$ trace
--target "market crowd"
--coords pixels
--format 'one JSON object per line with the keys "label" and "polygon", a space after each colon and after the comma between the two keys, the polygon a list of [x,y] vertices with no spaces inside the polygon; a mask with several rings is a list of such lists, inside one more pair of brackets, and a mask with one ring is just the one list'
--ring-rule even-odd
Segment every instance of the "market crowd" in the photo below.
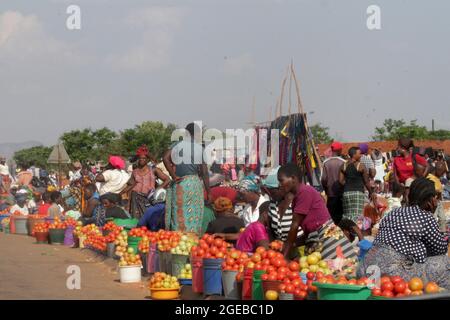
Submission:
{"label": "market crowd", "polygon": [[[173,144],[159,160],[154,158],[147,146],[140,147],[132,157],[126,160],[120,156],[110,155],[106,165],[94,167],[74,161],[71,172],[60,174],[33,167],[19,170],[13,174],[8,169],[5,158],[0,158],[0,213],[22,215],[37,214],[52,217],[72,217],[86,224],[93,223],[102,227],[109,219],[136,219],[139,226],[144,226],[153,231],[164,229],[213,234],[233,244],[240,250],[251,253],[259,246],[268,247],[271,241],[278,240],[284,242],[283,253],[287,259],[295,259],[299,254],[298,248],[302,247],[305,253],[320,251],[323,259],[359,259],[359,276],[365,275],[368,266],[377,265],[383,274],[399,275],[406,279],[416,276],[436,282],[442,287],[450,289],[450,273],[448,251],[448,222],[443,209],[443,201],[450,199],[449,172],[445,154],[439,152],[432,156],[414,145],[411,139],[400,139],[395,154],[370,149],[366,143],[344,150],[341,143],[333,142],[330,147],[331,153],[323,162],[320,185],[311,185],[305,182],[303,169],[295,164],[289,163],[269,170],[269,174],[261,176],[257,165],[218,164],[194,164],[195,155],[204,151],[203,143],[194,139],[195,123],[186,126],[186,139]],[[177,162],[171,157],[192,149],[190,161]]]}

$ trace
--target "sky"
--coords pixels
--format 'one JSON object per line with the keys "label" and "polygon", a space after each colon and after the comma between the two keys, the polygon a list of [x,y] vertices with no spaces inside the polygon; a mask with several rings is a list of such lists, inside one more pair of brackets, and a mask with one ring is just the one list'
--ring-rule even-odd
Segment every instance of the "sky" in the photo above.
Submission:
{"label": "sky", "polygon": [[[346,141],[366,141],[385,118],[413,120],[430,127],[433,118],[437,128],[450,129],[449,103],[450,45],[448,38],[450,27],[450,0],[382,0],[167,0],[163,1],[141,0],[1,0],[0,5],[0,142],[16,142],[36,140],[48,145],[54,144],[63,132],[84,127],[99,128],[106,126],[116,130],[128,128],[147,120],[169,122],[182,126],[194,120],[201,120],[208,128],[247,128],[252,120],[252,104],[255,99],[256,121],[271,120],[287,66],[293,61],[300,86],[302,101],[311,124],[319,122],[330,128],[333,137]],[[81,30],[70,30],[66,28],[67,8],[72,3],[81,8]],[[381,10],[381,30],[369,30],[366,25],[368,5],[377,4]],[[282,109],[286,115],[289,109],[285,103]]]}

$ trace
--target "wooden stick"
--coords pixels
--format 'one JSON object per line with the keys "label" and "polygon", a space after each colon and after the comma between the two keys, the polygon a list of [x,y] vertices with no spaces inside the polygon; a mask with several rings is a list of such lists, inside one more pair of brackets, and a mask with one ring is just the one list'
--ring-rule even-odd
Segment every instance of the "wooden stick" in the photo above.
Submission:
{"label": "wooden stick", "polygon": [[289,69],[288,67],[285,78],[283,80],[282,85],[280,98],[279,111],[279,117],[283,116],[282,115],[282,106],[284,94],[284,90],[287,79],[289,73]]}

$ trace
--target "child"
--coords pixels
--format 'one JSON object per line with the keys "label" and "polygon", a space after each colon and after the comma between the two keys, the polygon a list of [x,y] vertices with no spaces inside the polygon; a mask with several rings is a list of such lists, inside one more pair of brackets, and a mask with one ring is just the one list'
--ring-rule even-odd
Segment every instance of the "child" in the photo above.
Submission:
{"label": "child", "polygon": [[396,182],[395,181],[392,185],[392,195],[388,200],[388,209],[387,209],[385,214],[387,214],[393,210],[402,206],[402,200],[405,189],[402,185]]}
{"label": "child", "polygon": [[42,195],[42,202],[39,204],[38,209],[38,215],[48,215],[48,211],[51,205],[51,199],[50,194],[52,193],[45,191]]}
{"label": "child", "polygon": [[[241,251],[249,253],[251,252],[255,252],[256,248],[261,246],[267,249],[269,248],[269,237],[267,229],[270,226],[269,209],[270,202],[266,201],[259,208],[259,216],[258,220],[254,222],[249,224],[243,232],[237,237],[237,241],[236,248]],[[233,240],[229,236],[227,240]]]}
{"label": "child", "polygon": [[48,212],[49,217],[54,218],[58,217],[61,218],[62,216],[61,212],[62,214],[61,208],[60,206],[63,200],[62,195],[59,191],[55,191],[51,193],[50,198],[51,202],[51,206],[49,207]]}

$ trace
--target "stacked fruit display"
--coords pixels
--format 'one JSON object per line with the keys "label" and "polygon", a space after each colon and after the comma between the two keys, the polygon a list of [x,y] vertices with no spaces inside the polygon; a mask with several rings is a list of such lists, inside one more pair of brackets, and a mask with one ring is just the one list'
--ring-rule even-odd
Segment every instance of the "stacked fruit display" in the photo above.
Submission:
{"label": "stacked fruit display", "polygon": [[281,251],[283,246],[283,242],[279,240],[276,240],[270,243],[270,248],[273,250],[277,251]]}
{"label": "stacked fruit display", "polygon": [[86,236],[95,234],[97,235],[101,235],[102,233],[98,227],[94,224],[88,224],[90,225],[83,226],[81,229],[81,234],[82,234]]}
{"label": "stacked fruit display", "polygon": [[179,279],[192,279],[192,269],[191,264],[186,264],[181,270],[180,274],[178,276]]}
{"label": "stacked fruit display", "polygon": [[179,281],[178,281],[177,277],[169,275],[169,274],[157,272],[152,277],[149,282],[149,286],[150,290],[153,289],[163,289],[161,288],[170,289],[179,289],[180,287]]}
{"label": "stacked fruit display", "polygon": [[218,238],[215,239],[213,235],[205,234],[199,241],[197,246],[193,246],[191,250],[191,255],[197,257],[201,258],[214,259],[224,259],[227,252],[227,248],[232,246],[222,239]]}
{"label": "stacked fruit display", "polygon": [[59,217],[55,217],[54,221],[49,225],[49,229],[65,229],[66,227],[66,226],[65,222],[62,222]]}
{"label": "stacked fruit display", "polygon": [[48,232],[49,228],[49,223],[45,222],[43,222],[35,224],[32,231],[32,235],[35,235],[36,232],[41,232],[39,233]]}
{"label": "stacked fruit display", "polygon": [[128,248],[123,254],[120,259],[119,263],[119,267],[128,266],[142,266],[142,262],[140,257],[139,255],[135,253],[133,248]]}
{"label": "stacked fruit display", "polygon": [[181,237],[181,233],[173,231],[169,231],[160,230],[158,233],[157,238],[158,250],[163,252],[167,252],[171,251],[172,248],[176,248],[178,245],[180,241]]}
{"label": "stacked fruit display", "polygon": [[145,236],[143,236],[138,245],[138,251],[142,253],[147,253],[149,252],[150,244],[149,238],[146,234]]}
{"label": "stacked fruit display", "polygon": [[73,227],[75,228],[77,226],[78,222],[74,218],[70,217],[66,218],[68,219],[65,219],[64,223],[66,227]]}
{"label": "stacked fruit display", "polygon": [[310,255],[301,257],[299,261],[300,271],[301,272],[307,274],[305,273],[311,272],[315,273],[320,271],[321,272],[326,275],[330,274],[332,273],[329,267],[327,262],[324,260],[323,261],[321,255],[319,252],[315,252],[311,254]]}
{"label": "stacked fruit display", "polygon": [[180,239],[179,243],[176,247],[171,249],[171,253],[173,254],[184,255],[190,255],[191,249],[198,244],[198,240],[195,236],[191,235],[187,235],[183,234]]}
{"label": "stacked fruit display", "polygon": [[331,275],[325,275],[321,272],[317,272],[316,274],[312,274],[312,273],[307,274],[308,279],[313,279],[320,283],[330,284],[351,285],[364,286],[368,286],[372,284],[372,281],[366,277],[363,277],[359,279],[351,278],[353,279],[348,279],[347,277],[343,276],[338,276],[338,277]]}
{"label": "stacked fruit display", "polygon": [[376,287],[372,289],[372,296],[379,296],[387,298],[401,297],[408,296],[415,296],[424,294],[438,293],[444,290],[439,287],[435,282],[429,282],[424,285],[424,282],[420,278],[416,277],[411,278],[409,282],[406,281],[399,276],[383,276],[380,280],[380,288]]}
{"label": "stacked fruit display", "polygon": [[127,250],[128,242],[127,243],[128,236],[127,232],[124,230],[122,231],[121,231],[114,242],[116,246],[115,255],[119,257],[122,257]]}
{"label": "stacked fruit display", "polygon": [[131,237],[142,237],[146,235],[147,235],[148,231],[146,227],[144,225],[143,227],[135,228],[131,229],[128,235]]}
{"label": "stacked fruit display", "polygon": [[118,226],[113,222],[111,221],[107,223],[106,223],[104,227],[103,228],[104,231],[108,231],[109,232],[105,237],[105,239],[107,243],[111,243],[115,242],[115,241],[120,234],[124,227]]}
{"label": "stacked fruit display", "polygon": [[243,272],[244,268],[248,264],[249,260],[247,253],[245,253],[233,248],[231,248],[226,254],[224,262],[222,264],[222,269],[225,271],[236,271]]}
{"label": "stacked fruit display", "polygon": [[73,232],[75,236],[80,237],[80,236],[82,233],[82,229],[83,225],[81,221],[78,221],[75,228]]}
{"label": "stacked fruit display", "polygon": [[105,238],[103,235],[95,234],[88,234],[84,242],[84,245],[102,252],[106,251],[107,247],[107,243]]}

